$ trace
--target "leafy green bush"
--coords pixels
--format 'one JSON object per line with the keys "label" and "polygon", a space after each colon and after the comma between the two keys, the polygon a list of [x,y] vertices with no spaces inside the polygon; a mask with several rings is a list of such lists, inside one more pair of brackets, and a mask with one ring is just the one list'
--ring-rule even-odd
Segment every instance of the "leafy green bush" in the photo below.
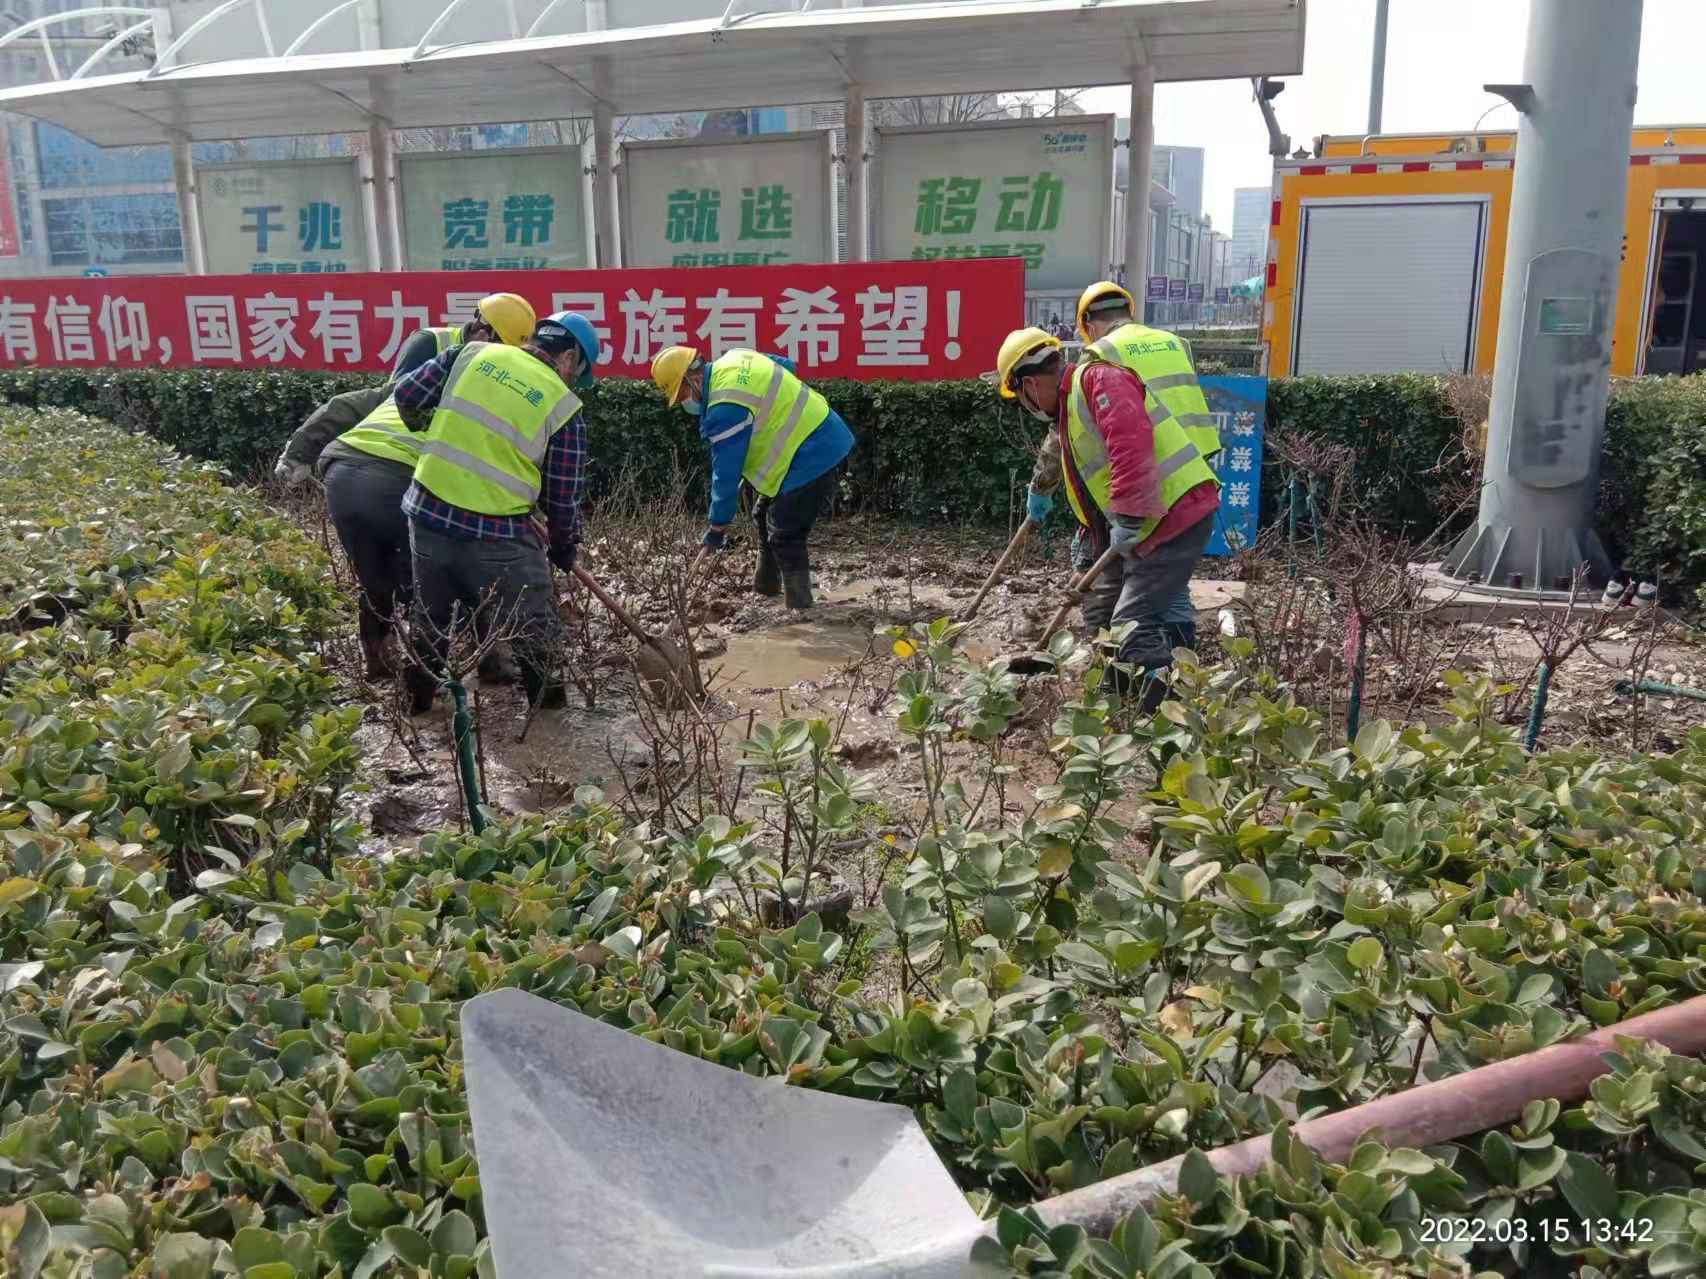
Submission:
{"label": "leafy green bush", "polygon": [[[1609,412],[1608,484],[1602,487],[1602,508],[1608,508],[1611,528],[1638,564],[1669,582],[1706,592],[1706,375],[1681,379],[1646,379],[1621,385]],[[1706,607],[1706,593],[1699,602]]]}
{"label": "leafy green bush", "polygon": [[356,762],[351,734],[360,712],[335,708],[330,678],[315,655],[337,601],[321,551],[259,501],[228,488],[211,466],[186,462],[155,443],[61,410],[37,415],[8,410],[0,424],[0,506],[7,514],[0,550],[0,714],[13,743],[0,758],[0,828],[33,814],[51,824],[81,815],[93,833],[120,846],[165,854],[175,887],[212,857],[240,858],[271,821],[299,855],[328,854],[340,793]]}
{"label": "leafy green bush", "polygon": [[[1287,1107],[1334,1110],[1578,1034],[1706,990],[1706,730],[1670,759],[1524,753],[1488,710],[1496,689],[1459,680],[1450,722],[1431,729],[1372,723],[1346,748],[1232,641],[1226,667],[1180,663],[1178,697],[1145,722],[1110,701],[1100,664],[1067,686],[1050,739],[1057,773],[1026,818],[1008,818],[1008,735],[1023,707],[1016,676],[959,657],[945,622],[897,636],[895,726],[915,759],[925,807],[919,838],[892,846],[869,826],[869,788],[835,762],[829,724],[792,722],[757,731],[742,752],[759,815],[709,814],[692,830],[633,829],[592,790],[558,818],[493,821],[480,836],[441,832],[390,859],[358,855],[340,803],[353,711],[332,710],[312,649],[316,619],[329,602],[314,551],[256,503],[155,447],[63,415],[13,415],[0,439],[13,629],[0,665],[0,714],[15,731],[0,764],[0,1203],[0,1255],[23,1277],[314,1279],[492,1273],[463,1083],[457,1006],[481,991],[516,986],[728,1068],[910,1106],[972,1200],[1000,1214],[984,1263],[1034,1274],[1153,1276],[1496,1273],[1679,1274],[1706,1265],[1702,1067],[1632,1045],[1583,1106],[1537,1103],[1510,1129],[1424,1152],[1363,1147],[1345,1168],[1323,1167],[1287,1137]],[[1277,1158],[1257,1179],[1223,1181],[1192,1158],[1179,1195],[1128,1221],[1111,1243],[1034,1227],[1025,1205],[1168,1156],[1269,1134]],[[831,853],[893,860],[879,896],[841,935],[792,912]],[[1639,1239],[1540,1238],[1541,1221],[1641,1213],[1659,1223]],[[1481,1225],[1484,1243],[1434,1244],[1419,1225],[1436,1212]],[[1512,1247],[1486,1225],[1521,1220],[1537,1242]],[[59,619],[19,569],[40,559]],[[877,960],[899,989],[867,990],[857,974]],[[762,925],[764,897],[781,899],[784,928]],[[1150,852],[1127,823],[1145,805]]]}
{"label": "leafy green bush", "polygon": [[[981,382],[887,383],[831,381],[820,387],[860,438],[842,486],[842,504],[852,509],[923,518],[1006,522],[1013,495],[1028,478],[1041,428],[995,398]],[[185,453],[217,462],[242,479],[257,478],[269,470],[290,433],[327,397],[379,381],[371,375],[320,372],[0,369],[0,401],[29,406],[77,408],[155,437]],[[620,482],[647,492],[688,490],[702,495],[708,478],[708,454],[690,417],[668,409],[649,383],[613,379],[601,383],[586,395],[595,497]]]}

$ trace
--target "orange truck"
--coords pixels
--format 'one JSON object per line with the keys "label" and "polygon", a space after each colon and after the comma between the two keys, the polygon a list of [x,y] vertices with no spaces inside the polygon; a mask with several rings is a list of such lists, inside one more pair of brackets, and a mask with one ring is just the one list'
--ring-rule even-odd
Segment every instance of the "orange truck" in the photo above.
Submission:
{"label": "orange truck", "polygon": [[[1507,133],[1322,137],[1312,158],[1277,161],[1273,180],[1263,321],[1264,369],[1271,376],[1405,371],[1491,373],[1494,364],[1517,136]],[[1633,132],[1611,370],[1618,375],[1706,371],[1706,126],[1640,127]]]}

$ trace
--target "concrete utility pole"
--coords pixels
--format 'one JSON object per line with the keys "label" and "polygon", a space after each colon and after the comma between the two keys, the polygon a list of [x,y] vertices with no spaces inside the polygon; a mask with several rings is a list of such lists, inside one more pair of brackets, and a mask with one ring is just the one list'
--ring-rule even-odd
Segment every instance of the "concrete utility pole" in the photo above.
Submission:
{"label": "concrete utility pole", "polygon": [[1151,217],[1149,199],[1152,178],[1154,137],[1153,128],[1155,75],[1152,65],[1140,65],[1132,67],[1127,198],[1125,208],[1126,288],[1142,298],[1149,267]]}
{"label": "concrete utility pole", "polygon": [[1522,84],[1486,86],[1511,101],[1520,114],[1496,361],[1478,522],[1446,558],[1447,571],[1501,588],[1560,589],[1585,564],[1590,580],[1604,582],[1612,568],[1592,526],[1608,391],[1613,317],[1626,194],[1643,0],[1532,0]]}
{"label": "concrete utility pole", "polygon": [[1376,0],[1376,7],[1370,83],[1367,133],[1372,134],[1380,132],[1382,123],[1385,69],[1387,58],[1387,40],[1389,0]]}

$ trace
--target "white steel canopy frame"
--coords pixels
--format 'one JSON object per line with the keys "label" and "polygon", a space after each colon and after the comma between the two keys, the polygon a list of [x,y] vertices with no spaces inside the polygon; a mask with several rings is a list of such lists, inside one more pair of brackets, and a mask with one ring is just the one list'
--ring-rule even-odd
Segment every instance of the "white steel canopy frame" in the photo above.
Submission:
{"label": "white steel canopy frame", "polygon": [[[1297,74],[1302,68],[1305,0],[952,0],[825,9],[823,0],[779,10],[780,0],[733,0],[718,18],[552,35],[542,31],[571,8],[549,4],[526,29],[509,19],[513,5],[489,6],[499,38],[434,45],[468,0],[439,0],[428,35],[411,47],[308,53],[310,38],[322,47],[345,7],[335,5],[279,55],[273,47],[267,0],[225,0],[169,43],[152,71],[85,76],[0,91],[0,108],[54,123],[100,145],[158,143],[179,135],[194,141],[365,130],[377,119],[394,128],[425,128],[587,116],[604,109],[614,116],[806,104],[840,99],[856,87],[865,99],[1131,83],[1133,66],[1147,67],[1156,82]],[[268,55],[198,63],[183,56],[210,25],[253,20]],[[582,0],[589,19],[602,5]]]}

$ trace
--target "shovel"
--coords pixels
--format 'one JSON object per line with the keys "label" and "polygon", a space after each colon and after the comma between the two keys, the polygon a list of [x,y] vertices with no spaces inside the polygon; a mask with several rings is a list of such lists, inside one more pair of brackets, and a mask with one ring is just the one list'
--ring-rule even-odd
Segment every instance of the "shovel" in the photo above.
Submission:
{"label": "shovel", "polygon": [[1015,674],[1035,674],[1053,671],[1056,666],[1055,659],[1047,652],[1049,643],[1064,624],[1072,608],[1078,604],[1086,592],[1118,557],[1118,552],[1110,546],[1083,574],[1071,581],[1064,600],[1042,633],[1033,651],[1013,657],[1008,661],[1008,669]]}
{"label": "shovel", "polygon": [[968,604],[958,620],[964,623],[973,619],[1004,569],[1036,525],[1028,519],[1021,523],[1017,531],[976,594]]}
{"label": "shovel", "polygon": [[955,1279],[981,1226],[908,1108],[786,1086],[681,1053],[519,990],[506,989],[479,996],[461,1006],[462,1041],[488,1221],[499,1279],[540,1279],[545,1276],[679,1276]]}
{"label": "shovel", "polygon": [[577,564],[572,573],[614,617],[626,629],[642,644],[642,650],[636,659],[636,667],[658,702],[667,707],[683,701],[690,704],[702,698],[704,693],[693,665],[673,641],[647,632],[597,581],[585,568]]}
{"label": "shovel", "polygon": [[[732,1279],[954,1279],[969,1273],[969,1249],[990,1226],[979,1222],[907,1108],[786,1086],[682,1053],[516,989],[480,994],[460,1007],[461,1047],[497,1279],[703,1275]],[[1685,1056],[1706,1050],[1706,997],[1699,997],[1558,1044],[1297,1125],[1292,1136],[1327,1162],[1342,1163],[1370,1132],[1380,1132],[1392,1146],[1428,1147],[1513,1122],[1534,1099],[1555,1098],[1568,1104],[1586,1095],[1626,1037],[1649,1039]],[[1134,1206],[1177,1191],[1183,1156],[1043,1200],[1037,1209],[1047,1227],[1071,1223],[1103,1236]],[[1223,1175],[1254,1173],[1271,1158],[1272,1137],[1264,1135],[1210,1152],[1210,1165]]]}

